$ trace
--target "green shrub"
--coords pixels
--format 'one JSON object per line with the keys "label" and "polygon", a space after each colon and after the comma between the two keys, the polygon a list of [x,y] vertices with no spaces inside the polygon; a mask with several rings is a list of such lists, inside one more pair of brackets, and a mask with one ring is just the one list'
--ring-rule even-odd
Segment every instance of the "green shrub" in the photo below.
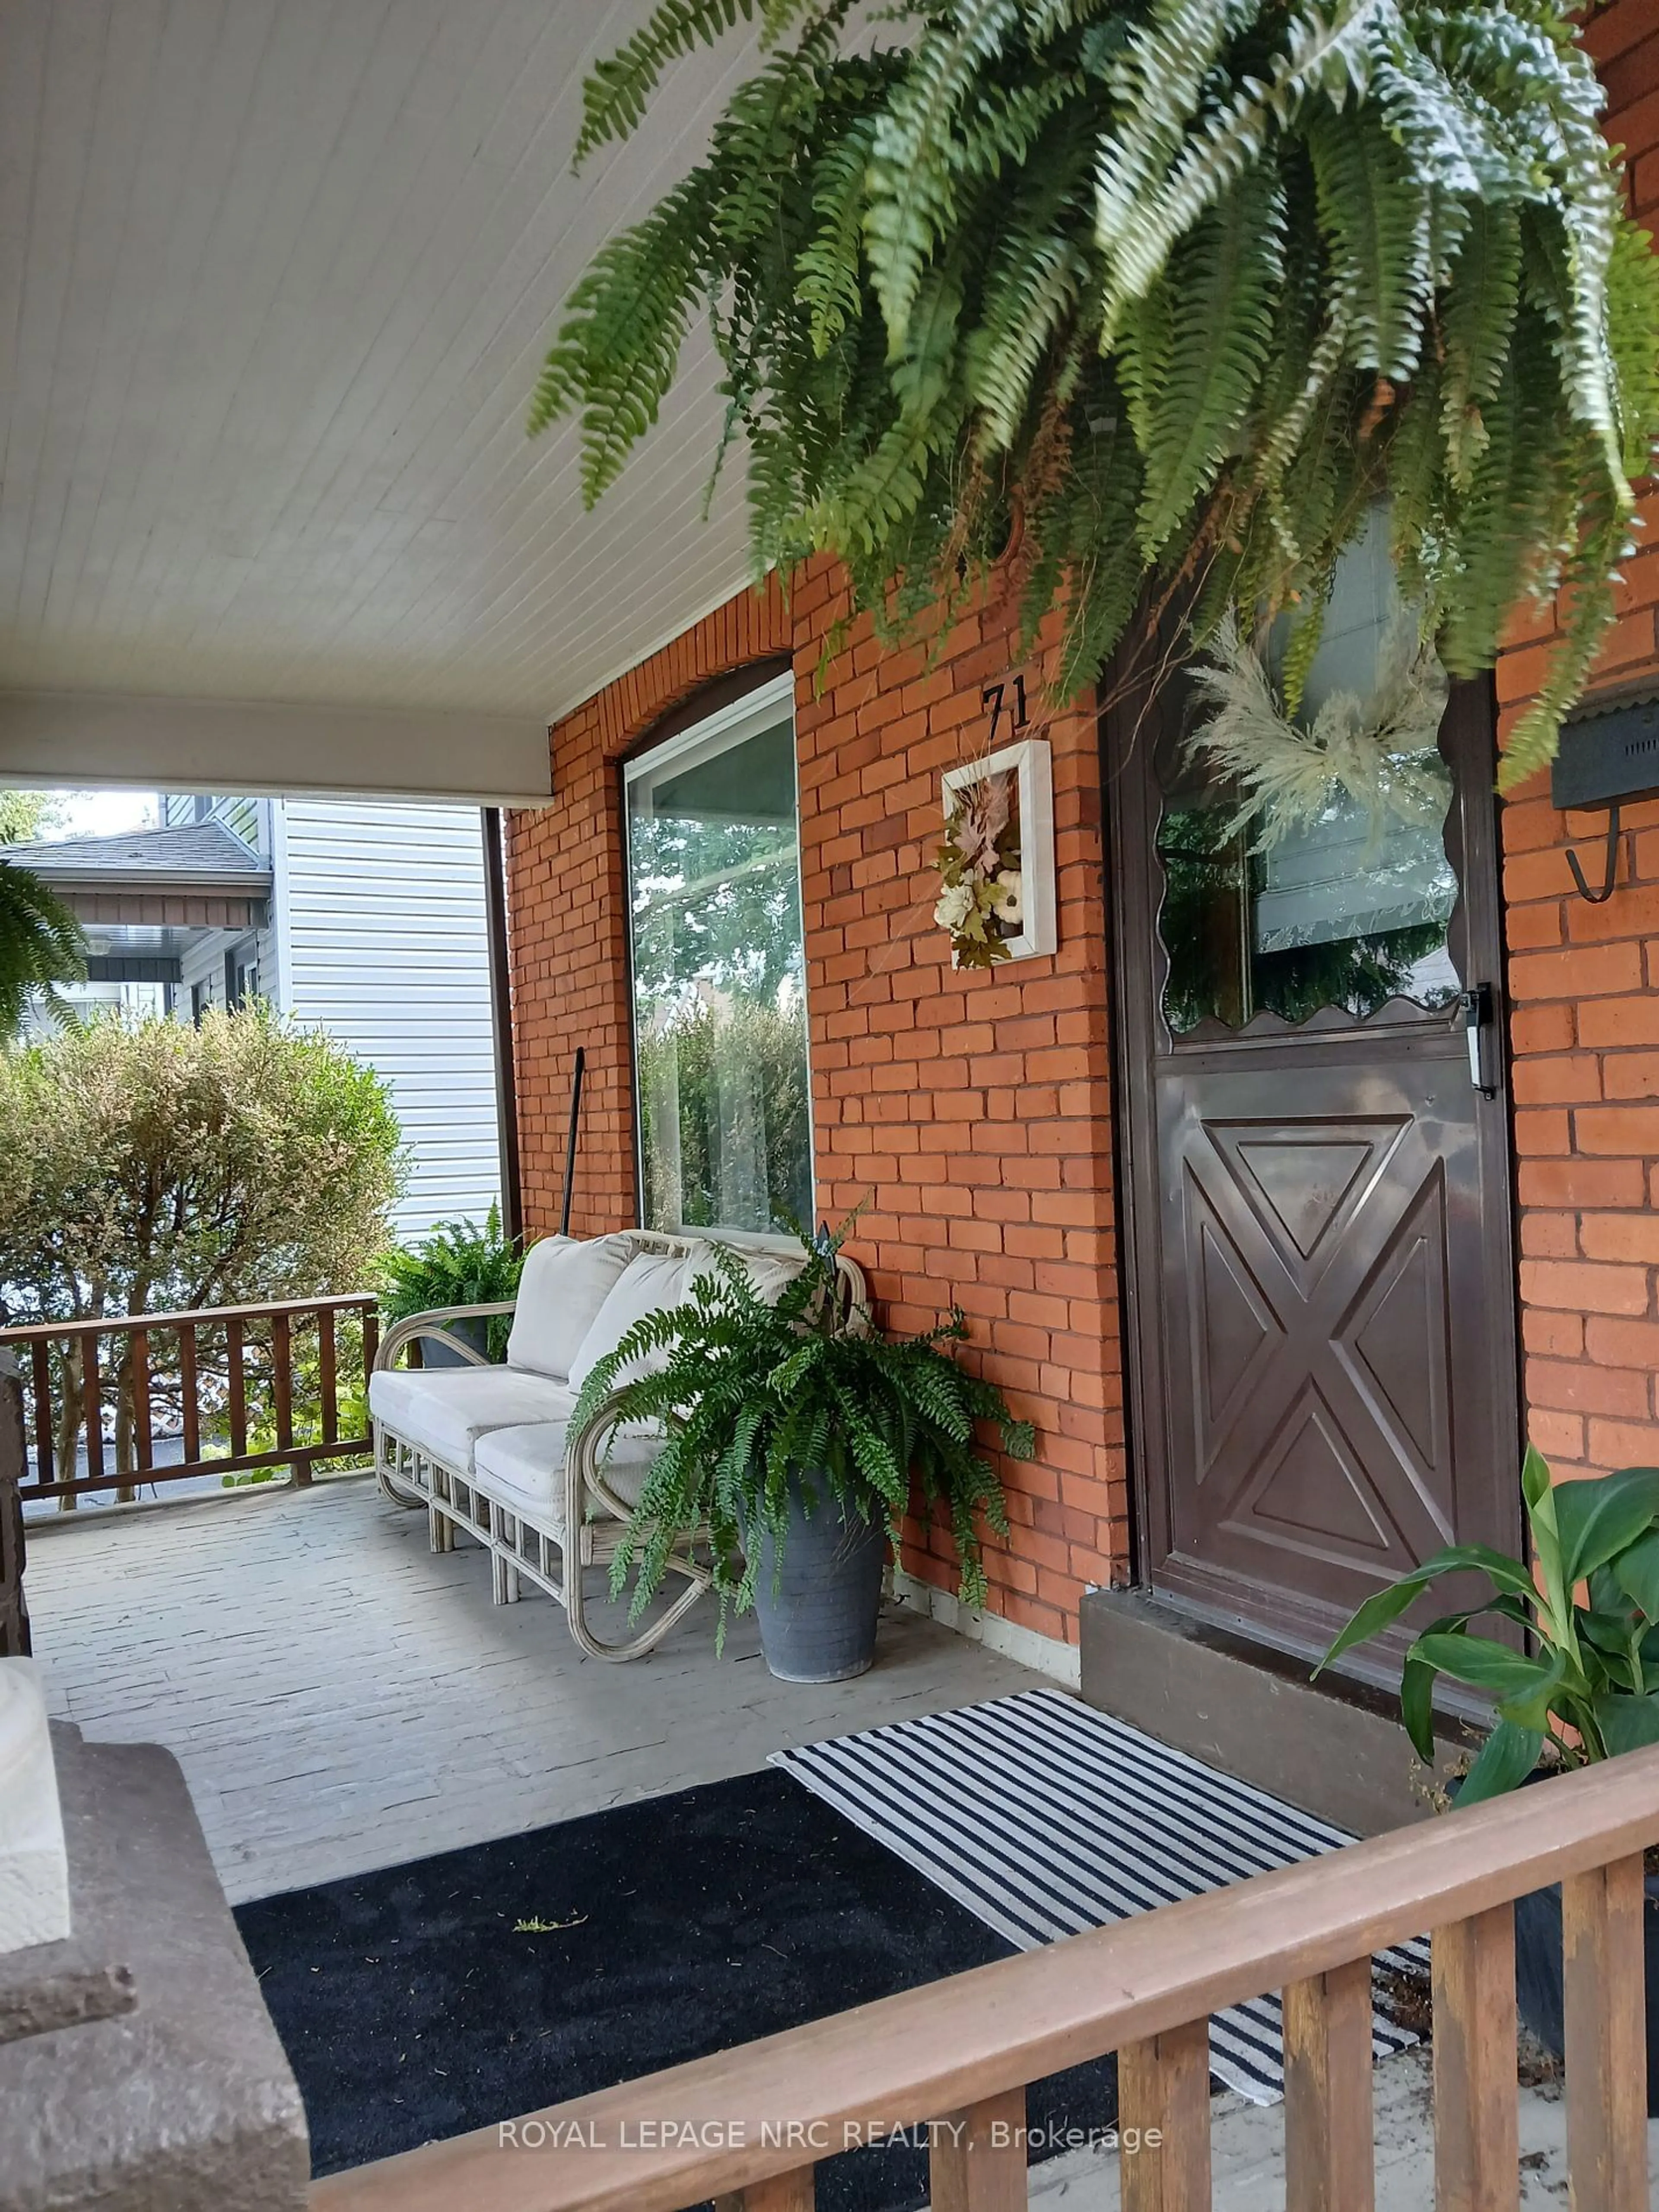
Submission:
{"label": "green shrub", "polygon": [[[161,1018],[102,1017],[0,1056],[0,1298],[9,1322],[67,1320],[258,1303],[369,1288],[404,1177],[399,1131],[383,1080],[320,1030],[302,1030],[257,1001],[234,1010],[209,1009],[198,1027]],[[54,1376],[59,1466],[70,1465],[82,1419],[81,1378],[66,1356]],[[157,1331],[149,1346],[154,1395],[162,1413],[179,1388],[176,1338]],[[206,1331],[199,1348],[205,1414],[223,1395],[224,1350]],[[131,1376],[117,1376],[116,1466],[132,1468]],[[250,1403],[269,1383],[269,1344],[253,1331],[249,1341]]]}

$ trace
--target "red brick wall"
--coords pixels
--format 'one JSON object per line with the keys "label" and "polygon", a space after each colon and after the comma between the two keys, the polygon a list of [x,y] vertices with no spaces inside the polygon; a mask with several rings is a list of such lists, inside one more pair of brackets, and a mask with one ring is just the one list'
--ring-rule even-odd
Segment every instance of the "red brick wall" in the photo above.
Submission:
{"label": "red brick wall", "polygon": [[[1563,1474],[1659,1461],[1659,803],[1625,810],[1617,891],[1606,905],[1589,906],[1575,895],[1565,853],[1575,848],[1592,884],[1600,879],[1607,815],[1558,813],[1540,776],[1504,807],[1504,836],[1525,1379],[1530,1436]],[[1619,0],[1584,32],[1609,94],[1609,136],[1630,148],[1635,210],[1650,228],[1659,223],[1659,15],[1650,0]],[[1642,549],[1625,567],[1619,619],[1596,675],[1598,688],[1659,675],[1659,492],[1644,496]],[[1510,726],[1534,686],[1555,625],[1547,616],[1528,621],[1501,661],[1498,678],[1503,726]]]}
{"label": "red brick wall", "polygon": [[[845,607],[828,563],[799,579],[790,602],[744,594],[554,729],[555,804],[509,822],[508,854],[516,1042],[526,1221],[541,1231],[557,1222],[572,1055],[586,1043],[588,1081],[573,1225],[588,1234],[635,1219],[618,761],[665,711],[712,677],[784,648],[794,653],[817,1202],[833,1218],[866,1201],[854,1243],[890,1327],[926,1328],[954,1297],[970,1317],[974,1357],[1040,1431],[1036,1461],[1006,1467],[1014,1539],[989,1557],[994,1609],[1050,1638],[1074,1639],[1084,1585],[1123,1576],[1127,1562],[1127,1509],[1113,1212],[1098,757],[1092,713],[1068,713],[1048,726],[1054,766],[1059,951],[988,973],[954,973],[931,910],[939,884],[930,859],[941,831],[940,772],[983,750],[981,687],[1015,665],[1008,611],[994,607],[958,625],[935,654],[884,652],[860,622],[823,668],[823,645]],[[946,1547],[935,1533],[915,1528],[905,1564],[921,1578],[948,1583]]]}
{"label": "red brick wall", "polygon": [[[953,1297],[968,1313],[983,1370],[1039,1427],[1036,1462],[1005,1467],[1014,1540],[989,1561],[998,1611],[1049,1637],[1073,1639],[1085,1584],[1123,1578],[1127,1566],[1127,1504],[1114,1216],[1098,746],[1093,711],[1064,714],[1047,726],[1054,770],[1058,953],[987,971],[952,971],[945,937],[931,919],[939,883],[930,862],[942,830],[940,773],[985,750],[981,688],[1018,665],[1007,611],[993,609],[957,626],[930,666],[921,649],[885,653],[860,623],[813,696],[819,639],[842,607],[828,570],[817,571],[796,592],[798,701],[817,1168],[821,1206],[836,1214],[867,1198],[856,1244],[891,1327],[928,1328]],[[949,1580],[945,1545],[908,1556],[912,1571],[940,1584]]]}

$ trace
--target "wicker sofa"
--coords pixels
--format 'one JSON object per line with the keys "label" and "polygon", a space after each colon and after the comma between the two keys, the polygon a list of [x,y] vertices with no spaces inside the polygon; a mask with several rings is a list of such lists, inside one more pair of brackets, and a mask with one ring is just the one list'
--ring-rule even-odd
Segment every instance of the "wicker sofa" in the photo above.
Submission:
{"label": "wicker sofa", "polygon": [[[562,1604],[578,1646],[595,1658],[620,1661],[641,1656],[662,1639],[710,1584],[701,1531],[685,1531],[672,1552],[669,1573],[680,1586],[622,1641],[606,1640],[586,1588],[583,1570],[608,1568],[663,1438],[660,1432],[619,1423],[612,1398],[579,1431],[570,1419],[587,1372],[645,1313],[678,1305],[710,1261],[708,1240],[635,1230],[586,1242],[550,1237],[531,1248],[516,1303],[448,1309],[412,1316],[388,1330],[375,1359],[368,1389],[377,1480],[385,1496],[401,1506],[427,1511],[433,1549],[451,1550],[459,1532],[490,1553],[492,1600],[515,1602],[526,1578]],[[801,1264],[799,1255],[755,1240],[722,1237],[743,1258],[761,1295],[775,1297]],[[492,1364],[453,1331],[453,1322],[502,1314],[513,1316],[506,1364]],[[863,1310],[867,1291],[858,1267],[844,1257],[838,1262],[838,1292],[847,1309]],[[460,1364],[414,1368],[401,1364],[413,1344],[445,1346]]]}

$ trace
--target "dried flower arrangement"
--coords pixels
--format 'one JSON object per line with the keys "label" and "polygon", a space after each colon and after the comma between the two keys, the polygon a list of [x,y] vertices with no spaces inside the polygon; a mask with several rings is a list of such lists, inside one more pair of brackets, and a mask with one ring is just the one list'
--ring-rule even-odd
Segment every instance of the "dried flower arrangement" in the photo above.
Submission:
{"label": "dried flower arrangement", "polygon": [[1437,750],[1437,734],[1448,695],[1448,678],[1432,649],[1400,625],[1384,643],[1376,695],[1366,703],[1342,690],[1326,697],[1310,723],[1297,722],[1277,691],[1261,657],[1244,639],[1230,610],[1205,645],[1206,658],[1190,664],[1191,678],[1213,713],[1191,732],[1188,750],[1239,787],[1241,801],[1225,834],[1252,828],[1254,850],[1267,851],[1293,830],[1314,827],[1334,801],[1346,798],[1369,814],[1377,827],[1388,815],[1408,820],[1441,819],[1450,800],[1449,775]]}
{"label": "dried flower arrangement", "polygon": [[933,910],[935,921],[950,933],[954,963],[959,967],[988,968],[1011,957],[1009,940],[1019,934],[1024,923],[1024,886],[1016,799],[1018,776],[1012,769],[986,774],[954,789],[948,798],[945,835],[935,858],[944,887]]}

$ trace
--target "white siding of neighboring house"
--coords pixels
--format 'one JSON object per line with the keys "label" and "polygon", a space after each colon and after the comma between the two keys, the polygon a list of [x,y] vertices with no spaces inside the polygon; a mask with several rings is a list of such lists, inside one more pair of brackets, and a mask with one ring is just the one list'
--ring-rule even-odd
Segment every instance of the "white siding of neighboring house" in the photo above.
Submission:
{"label": "white siding of neighboring house", "polygon": [[416,1237],[441,1219],[483,1216],[500,1192],[500,1166],[480,817],[476,810],[454,806],[287,799],[273,802],[277,945],[263,988],[302,1023],[319,1024],[386,1078],[410,1154],[409,1188],[396,1222],[401,1237]]}
{"label": "white siding of neighboring house", "polygon": [[216,933],[187,948],[181,957],[179,998],[175,1011],[182,1018],[189,1016],[193,987],[201,985],[205,1003],[222,1005],[224,998],[224,958],[222,939]]}
{"label": "white siding of neighboring house", "polygon": [[[241,950],[246,940],[216,932],[206,935],[182,955],[176,1014],[187,1019],[191,1011],[192,986],[201,985],[204,1004],[223,1005],[227,997],[226,955],[233,947]],[[270,859],[272,823],[266,802],[236,797],[217,797],[212,802],[212,815],[268,862]],[[277,900],[273,896],[271,921],[252,935],[260,994],[279,1006],[283,1003],[277,976],[278,934],[275,920]],[[169,794],[163,799],[163,819],[167,824],[187,823],[198,818],[195,798]]]}
{"label": "white siding of neighboring house", "polygon": [[[226,954],[233,946],[240,950],[247,940],[216,932],[184,952],[180,961],[180,978],[175,1012],[181,1018],[188,1018],[191,1010],[192,985],[201,984],[205,1004],[223,1005],[227,997]],[[283,1002],[276,970],[278,933],[272,925],[252,933],[260,994],[279,1006]]]}

